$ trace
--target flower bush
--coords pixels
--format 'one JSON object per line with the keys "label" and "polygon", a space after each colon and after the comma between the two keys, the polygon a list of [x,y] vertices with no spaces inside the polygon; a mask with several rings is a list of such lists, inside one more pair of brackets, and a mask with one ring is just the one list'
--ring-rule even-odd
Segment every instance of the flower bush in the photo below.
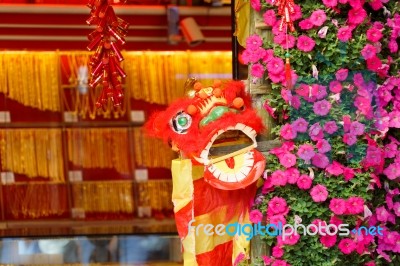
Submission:
{"label": "flower bush", "polygon": [[[264,22],[272,28],[273,40],[264,40],[256,34],[249,36],[242,58],[249,65],[252,82],[265,77],[272,85],[272,91],[266,96],[265,109],[281,123],[272,130],[282,141],[282,145],[270,151],[262,189],[254,202],[253,222],[301,224],[350,224],[350,229],[375,225],[383,228],[383,236],[352,233],[348,236],[320,234],[309,236],[294,234],[284,241],[281,237],[263,236],[263,240],[271,247],[271,255],[260,258],[258,262],[267,265],[400,265],[400,143],[399,139],[400,117],[400,79],[398,42],[400,35],[400,9],[398,1],[390,0],[308,0],[298,1],[292,18],[296,31],[279,30],[280,20],[276,7],[271,0],[252,0],[251,4],[255,11],[263,13]],[[290,55],[291,64],[290,79],[285,74],[285,58]]]}

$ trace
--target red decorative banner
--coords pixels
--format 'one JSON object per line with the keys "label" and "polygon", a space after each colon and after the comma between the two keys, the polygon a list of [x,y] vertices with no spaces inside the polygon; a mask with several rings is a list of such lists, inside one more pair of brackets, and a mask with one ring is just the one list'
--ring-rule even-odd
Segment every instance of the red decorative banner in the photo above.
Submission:
{"label": "red decorative banner", "polygon": [[114,107],[119,107],[122,103],[123,93],[121,83],[121,78],[125,78],[126,74],[120,66],[120,62],[124,60],[122,55],[120,49],[126,42],[124,38],[127,34],[129,24],[121,18],[117,17],[111,4],[115,4],[121,2],[125,3],[127,1],[111,0],[90,0],[87,6],[91,9],[90,16],[86,22],[90,25],[96,25],[96,29],[89,34],[88,38],[90,42],[87,48],[90,51],[95,51],[90,59],[91,73],[91,80],[89,85],[93,90],[101,81],[103,86],[101,94],[96,103],[97,108],[104,107],[110,99],[113,103]]}

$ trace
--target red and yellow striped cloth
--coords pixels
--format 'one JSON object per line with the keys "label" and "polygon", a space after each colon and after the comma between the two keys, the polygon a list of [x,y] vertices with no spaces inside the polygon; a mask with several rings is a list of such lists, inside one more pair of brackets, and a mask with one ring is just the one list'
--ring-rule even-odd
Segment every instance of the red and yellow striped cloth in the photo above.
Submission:
{"label": "red and yellow striped cloth", "polygon": [[[241,235],[230,236],[227,234],[220,235],[214,234],[209,236],[204,233],[204,227],[199,226],[200,224],[211,224],[215,227],[219,224],[227,225],[231,223],[249,224],[249,210],[250,202],[254,197],[256,190],[256,184],[253,184],[243,189],[235,190],[221,190],[213,187],[203,180],[204,166],[192,165],[191,159],[177,159],[172,161],[172,167],[173,189],[172,198],[178,232],[182,242],[184,263],[185,266],[228,266],[233,265],[237,256],[242,253],[248,256],[249,250],[249,241],[246,240],[247,236]],[[189,223],[193,220],[192,224],[195,228],[188,229]],[[198,233],[196,233],[195,226],[199,227]]]}

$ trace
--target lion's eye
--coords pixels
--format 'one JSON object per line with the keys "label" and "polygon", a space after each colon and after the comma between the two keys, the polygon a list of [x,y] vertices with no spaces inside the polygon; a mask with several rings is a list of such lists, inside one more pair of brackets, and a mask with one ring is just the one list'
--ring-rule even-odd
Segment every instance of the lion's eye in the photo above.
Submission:
{"label": "lion's eye", "polygon": [[171,126],[174,131],[180,134],[186,134],[187,130],[191,125],[192,121],[192,119],[190,115],[182,111],[183,112],[179,112],[171,121]]}

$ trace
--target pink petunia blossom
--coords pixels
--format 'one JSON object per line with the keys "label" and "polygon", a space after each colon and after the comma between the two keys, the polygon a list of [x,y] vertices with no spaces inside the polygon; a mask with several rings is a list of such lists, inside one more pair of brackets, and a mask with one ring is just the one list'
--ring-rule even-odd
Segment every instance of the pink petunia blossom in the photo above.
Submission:
{"label": "pink petunia blossom", "polygon": [[326,168],[329,164],[329,160],[327,156],[325,154],[317,153],[316,153],[314,157],[313,157],[311,161],[313,165],[317,167],[322,169]]}
{"label": "pink petunia blossom", "polygon": [[347,211],[349,214],[359,214],[363,212],[364,210],[364,199],[360,197],[351,197],[346,201],[346,205]]}
{"label": "pink petunia blossom", "polygon": [[268,256],[263,255],[262,258],[262,259],[264,263],[264,265],[271,265],[272,262],[274,262],[274,259]]}
{"label": "pink petunia blossom", "polygon": [[334,225],[338,226],[344,223],[343,222],[340,218],[336,217],[338,216],[333,215],[330,220],[329,222],[330,224],[334,224]]}
{"label": "pink petunia blossom", "polygon": [[281,246],[274,246],[272,250],[272,256],[276,258],[281,258],[283,256],[284,252],[284,251]]}
{"label": "pink petunia blossom", "polygon": [[312,24],[319,27],[323,25],[326,20],[326,15],[324,11],[320,9],[318,9],[312,13],[310,17],[310,22],[311,20]]}
{"label": "pink petunia blossom", "polygon": [[395,53],[397,52],[399,48],[397,42],[395,38],[391,38],[389,42],[388,41],[388,46],[390,53]]}
{"label": "pink petunia blossom", "polygon": [[298,109],[300,108],[301,104],[300,100],[298,96],[293,96],[291,101],[290,104],[293,108],[297,110]]}
{"label": "pink petunia blossom", "polygon": [[381,31],[376,28],[373,27],[373,28],[368,29],[366,33],[367,37],[367,40],[371,42],[378,42],[383,36]]}
{"label": "pink petunia blossom", "polygon": [[328,192],[325,186],[323,185],[318,184],[311,189],[310,194],[314,202],[323,202],[327,199],[328,195]]}
{"label": "pink petunia blossom", "polygon": [[296,163],[296,156],[294,154],[290,153],[285,153],[279,156],[279,160],[280,164],[286,168],[289,168],[295,165]]}
{"label": "pink petunia blossom", "polygon": [[300,237],[300,235],[296,232],[293,231],[295,230],[288,231],[291,229],[287,229],[285,232],[285,237],[281,236],[278,236],[278,244],[279,242],[285,245],[293,246],[294,245],[299,241]]}
{"label": "pink petunia blossom", "polygon": [[390,119],[389,123],[389,127],[398,128],[400,128],[400,111],[393,111],[389,113],[389,117]]}
{"label": "pink petunia blossom", "polygon": [[340,82],[336,80],[330,82],[329,87],[330,91],[334,93],[340,93],[342,90],[342,86]]}
{"label": "pink petunia blossom", "polygon": [[281,214],[287,211],[288,207],[285,199],[280,197],[275,196],[269,201],[268,206],[268,212],[272,214],[272,215]]}
{"label": "pink petunia blossom", "polygon": [[256,11],[260,11],[261,9],[261,5],[260,0],[251,0],[250,3],[252,8]]}
{"label": "pink petunia blossom", "polygon": [[354,135],[359,136],[364,134],[365,126],[365,125],[357,121],[355,121],[351,123],[350,127],[350,131],[349,133]]}
{"label": "pink petunia blossom", "polygon": [[382,66],[382,62],[381,61],[377,56],[373,56],[373,57],[366,60],[367,62],[367,69],[371,70],[372,71],[378,71],[378,69]]}
{"label": "pink petunia blossom", "polygon": [[375,262],[374,261],[371,261],[366,263],[365,262],[364,266],[376,266]]}
{"label": "pink petunia blossom", "polygon": [[332,212],[337,215],[341,215],[345,213],[346,209],[346,202],[344,199],[338,198],[332,198],[330,202],[329,207]]}
{"label": "pink petunia blossom", "polygon": [[299,118],[292,122],[292,129],[296,131],[296,132],[305,133],[307,131],[308,123],[304,118]]}
{"label": "pink petunia blossom", "polygon": [[267,49],[263,58],[262,57],[262,61],[265,63],[267,63],[274,57],[274,53],[273,49]]}
{"label": "pink petunia blossom", "polygon": [[376,211],[376,216],[378,221],[386,223],[388,221],[390,214],[386,209],[384,206],[382,206],[377,208],[376,207],[375,213]]}
{"label": "pink petunia blossom", "polygon": [[298,187],[299,188],[303,190],[307,190],[311,188],[313,180],[307,175],[303,174],[298,179],[296,183]]}
{"label": "pink petunia blossom", "polygon": [[235,260],[233,264],[234,266],[238,266],[245,258],[245,254],[244,253],[240,253],[235,259]]}
{"label": "pink petunia blossom", "polygon": [[263,15],[264,23],[269,26],[271,27],[274,26],[277,20],[276,15],[274,10],[270,9],[266,11]]}
{"label": "pink petunia blossom", "polygon": [[324,136],[322,128],[318,122],[312,125],[311,126],[308,131],[310,138],[315,141],[319,139],[322,139]]}
{"label": "pink petunia blossom", "polygon": [[382,0],[371,0],[373,1],[369,2],[369,4],[373,10],[377,11],[378,10],[382,8],[383,6],[382,2],[380,1]]}
{"label": "pink petunia blossom", "polygon": [[304,52],[308,52],[312,51],[315,45],[315,41],[311,38],[307,36],[303,35],[302,34],[299,38],[298,36],[297,44],[297,48],[302,51]]}
{"label": "pink petunia blossom", "polygon": [[273,40],[275,41],[273,42],[282,46],[282,48],[286,49],[290,49],[294,47],[295,45],[296,40],[294,36],[289,34],[288,35],[284,34],[277,34],[279,35],[275,35]]}
{"label": "pink petunia blossom", "polygon": [[354,178],[355,174],[355,173],[354,169],[346,167],[343,167],[343,174],[345,181],[348,181]]}
{"label": "pink petunia blossom", "polygon": [[259,63],[258,63],[251,65],[251,74],[253,77],[262,78],[265,70],[263,65]]}
{"label": "pink petunia blossom", "polygon": [[263,214],[257,209],[253,209],[255,210],[250,211],[249,216],[249,218],[252,223],[256,223],[261,222],[263,218]]}
{"label": "pink petunia blossom", "polygon": [[312,158],[313,158],[315,154],[314,147],[310,144],[302,144],[301,146],[300,144],[298,151],[297,150],[297,155],[302,159],[308,163],[309,163]]}
{"label": "pink petunia blossom", "polygon": [[361,55],[362,55],[364,59],[369,59],[375,56],[376,56],[377,52],[377,51],[376,47],[370,44],[366,44],[362,50],[361,51]]}
{"label": "pink petunia blossom", "polygon": [[277,57],[273,57],[268,63],[267,65],[267,69],[269,73],[276,74],[280,74],[284,69],[284,63],[282,59]]}
{"label": "pink petunia blossom", "polygon": [[291,140],[296,138],[297,137],[297,133],[293,128],[291,124],[285,124],[281,129],[280,134],[283,139],[287,140]]}
{"label": "pink petunia blossom", "polygon": [[290,168],[285,170],[285,174],[286,174],[288,181],[289,184],[295,184],[297,181],[300,175],[300,173],[298,169],[296,168]]}
{"label": "pink petunia blossom", "polygon": [[298,20],[302,18],[302,11],[300,6],[295,4],[294,7],[294,14],[291,15],[291,19],[294,21]]}
{"label": "pink petunia blossom", "polygon": [[314,25],[310,19],[305,19],[299,22],[299,27],[303,30],[308,30],[313,28],[314,26]]}
{"label": "pink petunia blossom", "polygon": [[285,215],[279,214],[277,215],[273,215],[269,217],[269,223],[278,226],[280,222],[283,226],[284,225],[286,224],[286,220],[284,216]]}
{"label": "pink petunia blossom", "polygon": [[364,0],[348,0],[349,3],[352,8],[357,9],[361,8],[363,6],[364,2]]}
{"label": "pink petunia blossom", "polygon": [[357,141],[357,136],[354,135],[349,133],[345,133],[343,136],[343,142],[349,146],[350,146],[354,145]]}
{"label": "pink petunia blossom", "polygon": [[383,174],[385,174],[388,179],[393,180],[398,179],[396,178],[400,177],[400,163],[393,163],[388,166],[388,167],[384,169]]}
{"label": "pink petunia blossom", "polygon": [[255,50],[259,48],[263,43],[263,41],[259,35],[255,34],[254,34],[250,36],[246,39],[246,49]]}
{"label": "pink petunia blossom", "polygon": [[271,183],[275,186],[285,186],[287,183],[287,176],[284,174],[286,173],[281,170],[276,170],[276,171],[272,173],[271,178]]}
{"label": "pink petunia blossom", "polygon": [[290,264],[289,264],[284,260],[280,260],[279,259],[275,260],[274,262],[272,262],[271,266],[290,266]]}
{"label": "pink petunia blossom", "polygon": [[347,254],[349,254],[353,252],[356,248],[356,244],[352,239],[348,238],[344,238],[339,242],[338,247],[342,253]]}
{"label": "pink petunia blossom", "polygon": [[339,163],[340,162],[334,161],[324,170],[331,175],[335,176],[339,176],[339,175],[343,174],[343,170],[344,166]]}
{"label": "pink petunia blossom", "polygon": [[393,210],[396,215],[396,216],[400,217],[400,202],[395,202],[393,206]]}
{"label": "pink petunia blossom", "polygon": [[323,129],[326,133],[331,134],[335,133],[338,129],[338,127],[335,121],[329,121],[325,123]]}
{"label": "pink petunia blossom", "polygon": [[329,28],[328,26],[325,26],[321,28],[318,32],[319,33],[317,33],[319,37],[323,39],[326,38],[327,33]]}
{"label": "pink petunia blossom", "polygon": [[336,7],[337,5],[337,0],[324,0],[322,1],[325,6],[329,8]]}
{"label": "pink petunia blossom", "polygon": [[361,24],[365,20],[367,16],[367,12],[362,8],[352,8],[348,13],[348,19],[349,23],[353,25],[357,25]]}
{"label": "pink petunia blossom", "polygon": [[340,41],[345,42],[349,41],[352,37],[352,30],[347,26],[343,26],[345,27],[342,27],[338,30],[337,37]]}
{"label": "pink petunia blossom", "polygon": [[398,146],[393,142],[390,143],[385,145],[384,149],[385,155],[384,153],[385,158],[394,158],[396,156],[397,152],[397,150]]}
{"label": "pink petunia blossom", "polygon": [[321,236],[320,239],[321,244],[328,248],[329,248],[333,247],[336,243],[337,239],[337,235],[330,235],[326,234],[325,236]]}
{"label": "pink petunia blossom", "polygon": [[331,108],[331,103],[326,100],[320,100],[322,101],[318,101],[313,104],[313,109],[314,113],[320,116],[324,116],[328,114]]}
{"label": "pink petunia blossom", "polygon": [[347,79],[348,73],[348,69],[343,68],[339,69],[336,73],[335,76],[338,81],[343,81]]}
{"label": "pink petunia blossom", "polygon": [[317,148],[319,153],[325,153],[331,150],[331,146],[328,141],[324,139],[321,139],[317,141],[316,148]]}

